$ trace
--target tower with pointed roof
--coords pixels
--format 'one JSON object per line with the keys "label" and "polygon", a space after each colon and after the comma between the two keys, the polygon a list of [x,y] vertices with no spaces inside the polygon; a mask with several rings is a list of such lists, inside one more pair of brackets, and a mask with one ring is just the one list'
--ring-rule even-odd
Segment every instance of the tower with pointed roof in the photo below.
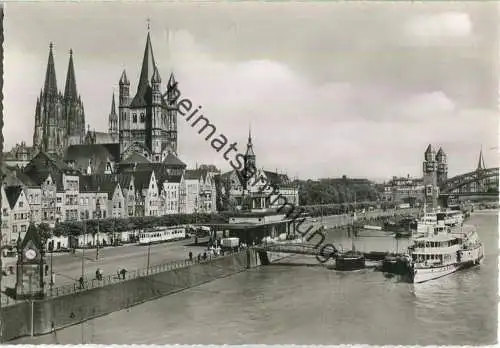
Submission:
{"label": "tower with pointed roof", "polygon": [[477,167],[476,169],[477,171],[481,171],[485,169],[487,169],[486,168],[482,151],[482,147],[480,151]]}
{"label": "tower with pointed roof", "polygon": [[85,127],[85,119],[83,105],[81,98],[77,93],[72,51],[70,51],[70,57],[64,95],[58,90],[53,53],[53,43],[49,44],[49,53],[44,86],[37,99],[35,111],[35,122],[33,138],[33,145],[36,151],[43,151],[53,155],[61,155],[65,149],[70,144],[79,144],[83,142]]}
{"label": "tower with pointed roof", "polygon": [[119,81],[119,129],[120,151],[123,160],[135,153],[145,157],[152,162],[162,162],[170,152],[177,156],[177,106],[175,101],[178,96],[177,84],[172,73],[167,84],[167,91],[162,94],[161,87],[162,80],[154,58],[150,33],[148,24],[148,30],[137,91],[133,97],[130,96],[130,83],[124,70]]}
{"label": "tower with pointed roof", "polygon": [[253,149],[252,138],[251,134],[251,130],[249,127],[249,130],[247,146],[246,152],[244,156],[244,170],[247,182],[250,178],[256,171],[256,156]]}
{"label": "tower with pointed roof", "polygon": [[108,130],[109,134],[113,136],[114,137],[118,137],[118,116],[116,112],[115,100],[115,96],[113,92],[112,98],[111,111],[109,115],[108,122],[109,126]]}
{"label": "tower with pointed roof", "polygon": [[77,91],[75,74],[73,60],[73,52],[70,48],[70,56],[67,73],[64,96],[64,116],[67,127],[67,131],[68,145],[79,144],[83,143],[85,136],[85,117],[83,104],[80,96]]}

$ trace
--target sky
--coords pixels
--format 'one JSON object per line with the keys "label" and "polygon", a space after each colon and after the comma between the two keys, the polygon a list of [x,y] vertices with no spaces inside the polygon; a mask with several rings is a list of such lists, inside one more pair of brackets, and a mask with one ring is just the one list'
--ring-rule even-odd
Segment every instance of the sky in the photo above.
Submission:
{"label": "sky", "polygon": [[[329,2],[154,3],[122,3],[29,3],[8,3],[5,10],[4,79],[5,151],[21,140],[32,145],[35,104],[44,82],[49,43],[53,42],[58,86],[63,91],[71,47],[73,53],[78,92],[84,103],[87,123],[95,130],[107,130],[112,94],[117,92],[121,72],[125,68],[131,84],[131,94],[135,94],[146,39],[148,18],[154,54],[164,87],[171,72],[175,73],[182,95],[203,107],[204,115],[232,142],[237,142],[239,151],[243,151],[251,127],[258,167],[285,172],[291,177],[308,178],[337,177],[343,175],[381,180],[396,176],[421,176],[423,154],[428,144],[443,148],[448,157],[450,176],[474,170],[482,147],[487,167],[498,166],[499,47],[498,6],[493,2],[400,3]],[[179,115],[179,157],[192,168],[199,164],[215,164],[224,172],[232,167]]]}

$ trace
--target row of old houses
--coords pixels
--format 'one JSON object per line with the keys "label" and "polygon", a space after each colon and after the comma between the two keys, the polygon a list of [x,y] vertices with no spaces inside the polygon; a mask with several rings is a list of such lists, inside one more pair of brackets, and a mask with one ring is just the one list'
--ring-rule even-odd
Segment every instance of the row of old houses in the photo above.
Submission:
{"label": "row of old houses", "polygon": [[43,152],[39,152],[24,168],[5,166],[1,169],[4,177],[1,189],[2,201],[2,244],[12,244],[25,233],[31,221],[36,224],[46,223],[53,227],[57,222],[76,221],[91,219],[119,218],[141,216],[160,216],[170,214],[212,213],[216,211],[216,203],[215,172],[204,169],[188,170],[177,165],[143,165],[135,163],[118,172],[102,173],[83,172],[74,168],[70,163],[62,161]]}

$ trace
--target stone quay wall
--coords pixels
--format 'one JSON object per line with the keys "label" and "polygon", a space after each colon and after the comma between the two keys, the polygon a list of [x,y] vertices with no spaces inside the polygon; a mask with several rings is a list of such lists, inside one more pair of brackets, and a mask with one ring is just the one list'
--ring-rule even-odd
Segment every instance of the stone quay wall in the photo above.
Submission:
{"label": "stone quay wall", "polygon": [[240,252],[184,267],[129,280],[122,282],[62,296],[23,302],[2,308],[2,338],[4,342],[23,336],[45,334],[55,330],[80,323],[84,321],[117,311],[148,301],[183,290],[220,278],[226,277],[261,265],[260,256],[252,249],[247,249]]}

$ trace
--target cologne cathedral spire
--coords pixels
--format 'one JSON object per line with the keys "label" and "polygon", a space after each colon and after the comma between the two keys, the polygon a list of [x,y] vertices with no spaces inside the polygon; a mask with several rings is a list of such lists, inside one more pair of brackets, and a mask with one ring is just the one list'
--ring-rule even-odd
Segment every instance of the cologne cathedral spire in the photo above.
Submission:
{"label": "cologne cathedral spire", "polygon": [[44,88],[44,95],[47,96],[57,97],[58,92],[55,67],[53,53],[53,46],[52,41],[49,46],[49,54],[46,72]]}

